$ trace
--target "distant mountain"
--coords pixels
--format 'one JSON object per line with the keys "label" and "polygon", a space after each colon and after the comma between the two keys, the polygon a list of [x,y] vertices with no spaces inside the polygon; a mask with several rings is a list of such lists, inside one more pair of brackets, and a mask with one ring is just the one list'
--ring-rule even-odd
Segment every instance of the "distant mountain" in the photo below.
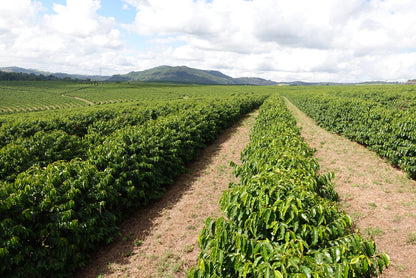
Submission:
{"label": "distant mountain", "polygon": [[19,67],[0,67],[0,70],[4,72],[8,72],[19,73],[31,74],[40,75],[40,74],[45,75],[51,75],[51,73],[47,72],[45,72],[33,69],[27,69]]}
{"label": "distant mountain", "polygon": [[34,69],[27,69],[19,67],[0,67],[0,71],[6,72],[21,73],[39,75],[49,76],[51,75],[57,78],[62,79],[67,78],[83,80],[88,80],[88,79],[96,81],[104,81],[111,77],[110,76],[90,75],[73,74],[61,73],[54,73],[42,71]]}
{"label": "distant mountain", "polygon": [[247,77],[243,78],[233,78],[218,71],[208,70],[203,70],[181,66],[171,67],[173,66],[160,66],[154,68],[142,71],[135,71],[122,75],[114,75],[107,81],[143,81],[164,82],[187,83],[221,85],[240,85],[244,84],[249,85],[274,85],[278,83],[259,78],[251,78]]}
{"label": "distant mountain", "polygon": [[362,85],[394,85],[403,84],[397,81],[366,81],[364,82],[357,83],[355,84]]}
{"label": "distant mountain", "polygon": [[58,78],[62,79],[67,78],[83,80],[87,80],[89,79],[93,81],[105,81],[109,79],[110,77],[111,76],[93,75],[86,75],[76,74],[58,73],[53,73],[51,74],[55,76]]}
{"label": "distant mountain", "polygon": [[127,74],[121,75],[116,75],[111,77],[108,81],[146,81],[169,82],[189,83],[206,84],[234,84],[231,77],[225,75],[219,72],[211,71],[207,71],[195,69],[183,66],[179,67],[163,66],[158,67],[142,71],[134,71]]}
{"label": "distant mountain", "polygon": [[273,81],[267,80],[261,78],[251,77],[243,77],[239,78],[234,78],[234,81],[238,83],[236,84],[240,84],[245,85],[243,84],[252,85],[259,85],[263,86],[272,85],[277,85],[278,83]]}
{"label": "distant mountain", "polygon": [[[194,84],[229,85],[258,85],[262,86],[271,85],[306,86],[346,85],[355,85],[408,84],[416,84],[416,79],[409,80],[405,83],[380,81],[371,81],[356,83],[319,82],[306,82],[302,81],[282,82],[276,82],[254,77],[247,77],[233,78],[218,71],[210,70],[203,70],[182,66],[160,66],[154,68],[142,71],[133,71],[126,74],[109,76],[56,73],[47,72],[34,69],[27,69],[19,67],[0,67],[0,72],[17,73],[21,73],[30,75],[43,76],[40,80],[54,80],[54,78],[63,79],[68,78],[80,80],[105,81],[141,81],[183,83]],[[23,79],[27,81],[32,79]]]}
{"label": "distant mountain", "polygon": [[395,85],[402,84],[396,81],[395,82],[379,81],[369,81],[356,83],[352,83],[332,82],[310,82],[298,81],[294,81],[286,83],[284,82],[278,84],[282,85],[283,84],[291,86],[337,86],[343,85],[341,86],[352,85]]}

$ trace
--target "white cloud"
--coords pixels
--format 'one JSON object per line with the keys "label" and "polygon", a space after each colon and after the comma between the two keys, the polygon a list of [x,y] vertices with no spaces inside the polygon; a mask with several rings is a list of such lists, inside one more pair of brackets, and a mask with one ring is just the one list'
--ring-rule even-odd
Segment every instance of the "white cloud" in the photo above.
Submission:
{"label": "white cloud", "polygon": [[411,0],[369,0],[318,0],[314,1],[306,0],[277,1],[273,0],[252,1],[236,0],[225,1],[217,0],[210,2],[186,0],[173,1],[151,0],[144,1],[125,0],[125,2],[137,8],[136,20],[131,27],[139,34],[182,35],[185,44],[168,53],[171,60],[208,67],[212,66],[225,72],[239,74],[252,72],[278,80],[289,78],[317,80],[328,78],[332,81],[360,81],[366,79],[406,79],[416,75],[415,69],[416,61],[413,53],[403,53],[416,46],[416,18],[414,14],[415,3]]}
{"label": "white cloud", "polygon": [[97,42],[97,45],[105,47],[115,47],[119,46],[120,42],[117,42],[121,33],[114,28],[115,22],[114,18],[108,18],[97,15],[97,11],[100,7],[100,1],[96,0],[67,0],[65,5],[54,4],[53,10],[55,11],[55,14],[45,16],[44,21],[45,26],[57,33],[66,34],[75,38],[83,38],[92,39],[93,43]]}
{"label": "white cloud", "polygon": [[[413,0],[292,0],[288,1],[268,0],[211,0],[120,0],[120,9],[136,8],[136,18],[131,24],[117,23],[114,17],[103,17],[97,13],[103,3],[99,0],[67,0],[65,5],[54,4],[52,14],[41,14],[41,1],[15,0],[2,2],[0,10],[0,64],[30,66],[43,69],[77,72],[98,72],[97,68],[104,67],[107,74],[125,72],[131,70],[140,70],[163,64],[184,65],[206,69],[215,69],[234,76],[257,76],[278,81],[298,80],[313,81],[363,81],[368,79],[403,80],[416,77],[416,18],[414,14],[415,4]],[[136,36],[137,40],[124,41],[127,31]],[[136,49],[132,42],[141,43]]]}
{"label": "white cloud", "polygon": [[14,27],[14,28],[27,26],[31,19],[35,17],[37,12],[40,8],[40,6],[37,2],[33,3],[29,0],[16,0],[14,1],[3,1],[1,5],[0,12],[0,30],[3,32],[9,30],[8,26]]}
{"label": "white cloud", "polygon": [[65,5],[54,4],[53,9],[55,13],[43,15],[39,13],[44,9],[39,2],[27,0],[17,0],[3,2],[0,11],[0,30],[7,30],[0,35],[1,42],[0,46],[3,50],[0,55],[0,63],[4,65],[13,65],[38,68],[43,70],[58,71],[68,71],[72,73],[91,73],[100,67],[99,62],[103,53],[108,53],[122,46],[122,39],[120,31],[115,28],[115,18],[106,18],[98,15],[97,11],[100,6],[100,1],[94,0],[67,0]]}

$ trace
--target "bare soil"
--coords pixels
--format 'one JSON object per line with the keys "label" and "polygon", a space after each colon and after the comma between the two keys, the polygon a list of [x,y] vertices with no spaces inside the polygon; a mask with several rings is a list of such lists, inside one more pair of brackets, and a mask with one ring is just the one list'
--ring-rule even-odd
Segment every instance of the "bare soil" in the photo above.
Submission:
{"label": "bare soil", "polygon": [[228,188],[228,184],[236,180],[229,165],[229,161],[240,162],[240,154],[249,141],[249,133],[255,121],[255,113],[251,113],[225,132],[212,144],[205,149],[201,151],[200,158],[189,166],[189,171],[177,179],[173,185],[168,188],[161,199],[149,206],[139,211],[124,222],[121,228],[122,235],[111,244],[98,250],[89,264],[77,273],[74,277],[185,277],[191,267],[196,265],[199,252],[198,237],[205,224],[207,217],[217,217],[221,216],[219,201],[224,191]]}
{"label": "bare soil", "polygon": [[74,97],[75,99],[80,100],[86,102],[86,103],[91,105],[95,105],[95,103],[83,98],[79,97]]}
{"label": "bare soil", "polygon": [[316,148],[315,155],[319,162],[323,172],[334,172],[335,176],[334,182],[335,190],[341,195],[340,208],[348,213],[352,218],[355,226],[364,237],[373,238],[376,243],[378,252],[385,252],[390,256],[391,265],[382,277],[416,277],[416,182],[408,178],[405,173],[392,166],[387,162],[362,146],[349,140],[318,127],[314,121],[303,113],[287,100],[287,105],[297,120],[301,128],[301,134],[311,147]]}

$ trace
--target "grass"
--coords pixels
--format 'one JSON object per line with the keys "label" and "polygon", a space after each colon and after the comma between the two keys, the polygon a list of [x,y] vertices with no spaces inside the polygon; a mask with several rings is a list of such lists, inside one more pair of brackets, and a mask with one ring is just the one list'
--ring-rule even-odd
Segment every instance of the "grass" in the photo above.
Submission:
{"label": "grass", "polygon": [[372,238],[383,235],[384,233],[384,232],[381,228],[377,227],[367,227],[366,229],[365,227],[364,234],[370,237],[371,238]]}
{"label": "grass", "polygon": [[174,273],[176,273],[180,271],[184,264],[184,261],[180,259],[179,255],[174,254],[172,250],[168,250],[164,256],[159,260],[157,270],[157,275],[160,277],[174,277]]}
{"label": "grass", "polygon": [[355,212],[351,214],[352,219],[355,221],[356,221],[366,216],[367,215],[361,212]]}
{"label": "grass", "polygon": [[221,165],[217,167],[217,172],[221,175],[225,173],[227,168],[227,166],[225,165]]}
{"label": "grass", "polygon": [[416,233],[410,233],[407,235],[406,242],[407,243],[412,245],[416,245]]}
{"label": "grass", "polygon": [[344,197],[343,196],[344,201],[349,201],[354,199],[351,193],[346,193]]}
{"label": "grass", "polygon": [[406,269],[405,266],[401,265],[398,265],[396,266],[399,272],[402,272]]}
{"label": "grass", "polygon": [[189,253],[193,251],[194,249],[194,245],[185,245],[183,248],[183,252],[185,253]]}
{"label": "grass", "polygon": [[366,189],[368,186],[365,184],[352,184],[351,187],[358,187],[364,189]]}
{"label": "grass", "polygon": [[194,225],[190,225],[186,227],[188,228],[186,229],[191,230],[196,230],[196,227]]}

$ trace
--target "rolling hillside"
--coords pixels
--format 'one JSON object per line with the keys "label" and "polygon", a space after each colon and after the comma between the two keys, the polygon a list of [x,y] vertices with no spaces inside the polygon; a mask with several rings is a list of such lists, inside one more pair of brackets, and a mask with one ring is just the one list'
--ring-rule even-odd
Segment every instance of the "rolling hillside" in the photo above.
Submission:
{"label": "rolling hillside", "polygon": [[203,70],[181,66],[174,67],[170,66],[162,66],[142,71],[135,71],[122,75],[114,75],[107,81],[143,81],[166,82],[191,83],[200,84],[234,85],[241,85],[245,84],[250,85],[275,85],[278,83],[260,78],[252,78],[248,77],[242,78],[233,78],[218,71],[207,70]]}

